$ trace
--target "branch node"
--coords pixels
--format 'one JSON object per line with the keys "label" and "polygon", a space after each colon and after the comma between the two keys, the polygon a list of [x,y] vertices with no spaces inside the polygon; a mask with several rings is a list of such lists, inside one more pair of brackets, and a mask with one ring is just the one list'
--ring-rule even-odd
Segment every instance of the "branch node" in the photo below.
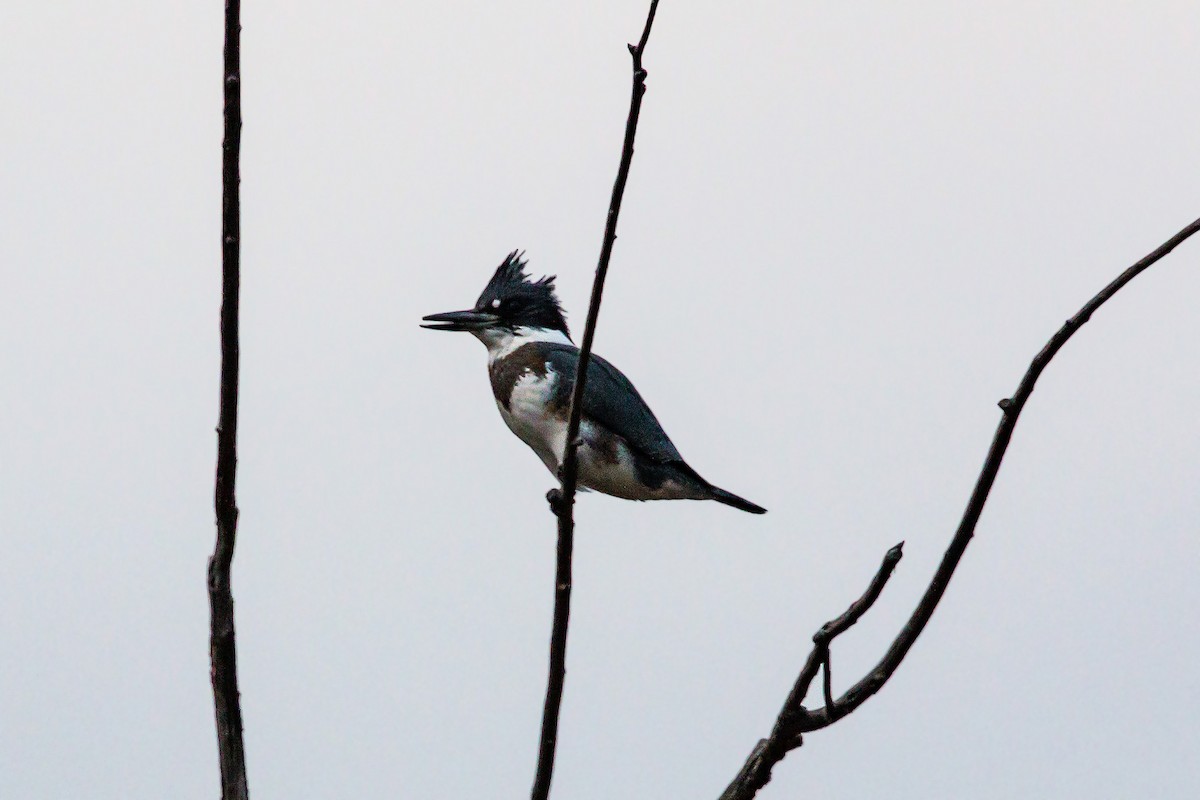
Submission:
{"label": "branch node", "polygon": [[811,712],[805,707],[801,705],[788,705],[780,714],[776,724],[779,731],[798,731],[804,729],[811,716]]}

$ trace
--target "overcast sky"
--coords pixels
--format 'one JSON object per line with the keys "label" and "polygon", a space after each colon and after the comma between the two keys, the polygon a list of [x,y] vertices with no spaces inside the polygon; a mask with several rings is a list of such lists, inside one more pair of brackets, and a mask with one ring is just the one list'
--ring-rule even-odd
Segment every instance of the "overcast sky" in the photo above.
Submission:
{"label": "overcast sky", "polygon": [[[906,539],[906,556],[876,610],[834,648],[835,690],[862,677],[911,610],[954,529],[1007,396],[1043,342],[1103,284],[1200,214],[1200,9],[1195,2],[728,3],[663,1],[646,57],[650,83],[595,347],[634,380],[682,452],[704,476],[771,509],[759,518],[710,503],[637,504],[591,494],[579,501],[574,602],[555,798],[715,798],[772,723],[819,626],[860,593],[888,546]],[[524,247],[534,273],[555,273],[575,330],[581,330],[628,103],[630,42],[641,31],[645,2],[275,2],[244,7],[243,340],[238,539],[234,583],[250,788],[257,799],[523,797],[533,777],[553,599],[554,524],[542,498],[553,479],[496,414],[479,342],[417,328],[421,315],[469,306],[506,252]],[[219,790],[208,671],[205,564],[214,536],[212,490],[217,417],[222,3],[57,1],[6,5],[0,13],[0,187],[0,513],[0,798],[214,798]],[[1194,798],[1200,785],[1200,423],[1200,242],[1189,242],[1123,291],[1064,349],[1037,386],[966,559],[924,637],[878,697],[783,761],[762,798]]]}

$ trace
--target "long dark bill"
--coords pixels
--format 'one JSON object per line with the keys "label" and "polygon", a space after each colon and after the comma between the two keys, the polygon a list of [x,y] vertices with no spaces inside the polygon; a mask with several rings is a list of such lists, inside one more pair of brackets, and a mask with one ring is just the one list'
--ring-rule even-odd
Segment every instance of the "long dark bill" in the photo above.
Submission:
{"label": "long dark bill", "polygon": [[485,328],[496,323],[498,319],[494,314],[470,310],[433,314],[423,317],[423,322],[435,324],[422,324],[421,327],[433,330],[452,331],[469,331]]}

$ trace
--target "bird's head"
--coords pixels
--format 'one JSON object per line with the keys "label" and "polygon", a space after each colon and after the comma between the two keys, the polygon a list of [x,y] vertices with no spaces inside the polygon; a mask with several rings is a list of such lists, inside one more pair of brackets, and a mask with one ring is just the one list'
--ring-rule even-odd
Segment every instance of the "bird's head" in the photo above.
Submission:
{"label": "bird's head", "polygon": [[466,331],[472,333],[492,349],[499,347],[518,336],[539,333],[570,338],[563,310],[554,291],[555,276],[549,276],[533,281],[525,272],[526,262],[519,251],[512,251],[497,269],[472,309],[427,315],[423,319],[425,328],[448,331]]}

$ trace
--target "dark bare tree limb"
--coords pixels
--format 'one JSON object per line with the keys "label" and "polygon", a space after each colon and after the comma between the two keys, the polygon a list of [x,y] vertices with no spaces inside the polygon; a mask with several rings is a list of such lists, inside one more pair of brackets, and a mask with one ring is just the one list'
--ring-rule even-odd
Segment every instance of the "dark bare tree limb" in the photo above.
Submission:
{"label": "dark bare tree limb", "polygon": [[641,36],[637,44],[628,46],[632,59],[632,91],[619,166],[612,193],[577,364],[576,379],[572,394],[564,452],[559,472],[560,487],[546,496],[556,517],[558,535],[555,586],[555,601],[552,628],[548,682],[543,714],[536,774],[531,794],[532,800],[546,800],[549,795],[556,748],[558,721],[565,675],[565,658],[570,606],[574,523],[573,512],[578,480],[578,441],[582,411],[582,400],[604,284],[616,237],[617,222],[634,151],[634,144],[647,73],[643,67],[642,60],[656,12],[658,0],[652,0]]}
{"label": "dark bare tree limb", "polygon": [[[832,698],[829,658],[829,644],[873,605],[900,556],[900,546],[893,547],[866,593],[841,616],[825,625],[814,637],[814,645],[768,739],[759,741],[731,784],[721,796],[721,800],[748,800],[770,780],[772,768],[792,749],[802,744],[802,734],[825,728],[856,710],[888,681],[924,629],[940,601],[971,539],[999,470],[1019,416],[1047,365],[1065,344],[1102,305],[1139,274],[1158,261],[1200,229],[1198,218],[1142,259],[1125,270],[1064,323],[1033,360],[1012,397],[999,400],[1002,417],[957,530],[921,600],[878,664],[839,698]],[[825,673],[824,686],[825,706],[811,711],[802,706],[814,678],[823,666]]]}
{"label": "dark bare tree limb", "polygon": [[240,241],[239,167],[241,120],[240,69],[240,0],[226,0],[223,83],[224,93],[224,129],[222,179],[222,301],[220,317],[221,362],[217,460],[215,486],[216,540],[213,554],[208,563],[207,581],[210,604],[210,658],[223,800],[246,800],[248,795],[236,661],[236,650],[231,575],[238,515],[235,490],[237,460],[236,447],[238,406]]}

